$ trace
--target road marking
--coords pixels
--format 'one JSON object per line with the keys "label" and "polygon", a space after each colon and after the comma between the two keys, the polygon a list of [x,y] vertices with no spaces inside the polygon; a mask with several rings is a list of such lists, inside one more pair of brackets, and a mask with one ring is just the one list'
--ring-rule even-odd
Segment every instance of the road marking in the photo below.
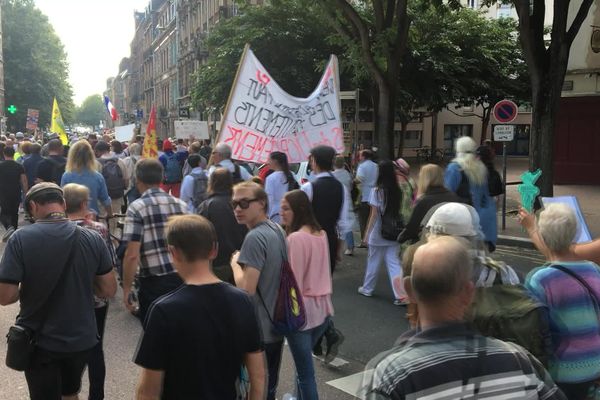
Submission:
{"label": "road marking", "polygon": [[341,378],[330,381],[325,383],[335,388],[351,395],[358,399],[365,400],[364,394],[360,393],[364,382],[370,380],[374,369],[370,369],[358,373]]}

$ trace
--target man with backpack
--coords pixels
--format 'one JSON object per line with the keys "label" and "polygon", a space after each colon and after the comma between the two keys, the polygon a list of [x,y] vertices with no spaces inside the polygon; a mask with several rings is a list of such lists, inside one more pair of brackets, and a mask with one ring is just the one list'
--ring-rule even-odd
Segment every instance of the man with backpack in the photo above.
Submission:
{"label": "man with backpack", "polygon": [[183,178],[180,195],[180,199],[188,204],[188,211],[191,213],[195,213],[199,205],[207,198],[208,178],[205,172],[206,164],[206,160],[198,154],[193,154],[188,157],[187,162],[191,169],[191,172]]}
{"label": "man with backpack", "polygon": [[[111,199],[111,203],[113,212],[119,213],[122,209],[125,190],[128,186],[129,180],[127,173],[127,168],[124,162],[116,156],[111,153],[109,144],[104,141],[99,141],[94,149],[100,166],[100,172],[104,178],[106,183],[108,194]],[[110,220],[108,225],[112,233],[116,228],[116,220]]]}
{"label": "man with backpack", "polygon": [[48,155],[43,158],[39,163],[35,175],[35,183],[44,182],[52,182],[60,185],[62,176],[64,173],[67,160],[63,155],[64,149],[60,139],[52,139],[44,146],[47,146]]}
{"label": "man with backpack", "polygon": [[215,169],[219,167],[227,168],[232,174],[233,181],[234,185],[243,181],[251,180],[252,176],[247,170],[234,163],[231,159],[232,150],[231,147],[221,142],[220,144],[216,145],[212,153],[210,162],[212,164],[208,172],[209,177]]}
{"label": "man with backpack", "polygon": [[446,236],[434,239],[416,250],[411,276],[403,279],[408,296],[418,304],[421,324],[419,329],[409,331],[402,335],[394,348],[373,361],[375,365],[374,372],[366,383],[366,399],[373,400],[416,398],[457,398],[566,399],[539,361],[521,346],[484,336],[471,328],[465,321],[465,316],[474,298],[475,286],[472,281],[473,261],[467,249],[459,239]]}
{"label": "man with backpack", "polygon": [[173,196],[179,198],[180,196],[181,183],[183,178],[183,173],[182,173],[184,162],[188,155],[188,152],[174,152],[172,143],[167,139],[162,143],[163,154],[159,155],[159,160],[162,164],[164,168],[163,182],[161,184],[160,188]]}

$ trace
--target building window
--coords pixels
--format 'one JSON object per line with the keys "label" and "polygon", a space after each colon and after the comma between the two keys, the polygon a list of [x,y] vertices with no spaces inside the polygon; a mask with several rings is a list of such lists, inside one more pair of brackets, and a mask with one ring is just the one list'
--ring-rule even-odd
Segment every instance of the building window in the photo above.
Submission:
{"label": "building window", "polygon": [[404,139],[404,147],[407,148],[415,148],[422,147],[422,131],[418,130],[407,130]]}
{"label": "building window", "polygon": [[478,7],[478,0],[468,0],[468,7],[472,9],[477,9]]}
{"label": "building window", "polygon": [[473,130],[473,125],[446,124],[444,127],[444,148],[453,151],[454,149],[454,143],[457,138],[464,136],[472,136]]}

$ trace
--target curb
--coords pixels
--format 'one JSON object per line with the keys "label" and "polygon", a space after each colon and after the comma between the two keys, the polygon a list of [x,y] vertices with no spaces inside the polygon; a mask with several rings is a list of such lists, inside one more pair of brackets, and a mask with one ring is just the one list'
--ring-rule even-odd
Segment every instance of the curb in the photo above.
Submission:
{"label": "curb", "polygon": [[497,244],[506,246],[517,247],[528,249],[535,249],[535,247],[530,239],[528,238],[519,237],[503,235],[498,235]]}

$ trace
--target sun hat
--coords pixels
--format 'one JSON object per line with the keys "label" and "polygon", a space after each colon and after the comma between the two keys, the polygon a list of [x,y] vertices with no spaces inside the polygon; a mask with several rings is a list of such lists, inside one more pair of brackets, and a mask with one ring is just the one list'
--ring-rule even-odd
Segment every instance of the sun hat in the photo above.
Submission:
{"label": "sun hat", "polygon": [[474,222],[473,214],[467,205],[460,203],[451,202],[442,204],[433,212],[426,225],[430,232],[434,234],[442,234],[454,236],[471,237],[478,235],[478,230],[474,227],[479,225],[479,218]]}

